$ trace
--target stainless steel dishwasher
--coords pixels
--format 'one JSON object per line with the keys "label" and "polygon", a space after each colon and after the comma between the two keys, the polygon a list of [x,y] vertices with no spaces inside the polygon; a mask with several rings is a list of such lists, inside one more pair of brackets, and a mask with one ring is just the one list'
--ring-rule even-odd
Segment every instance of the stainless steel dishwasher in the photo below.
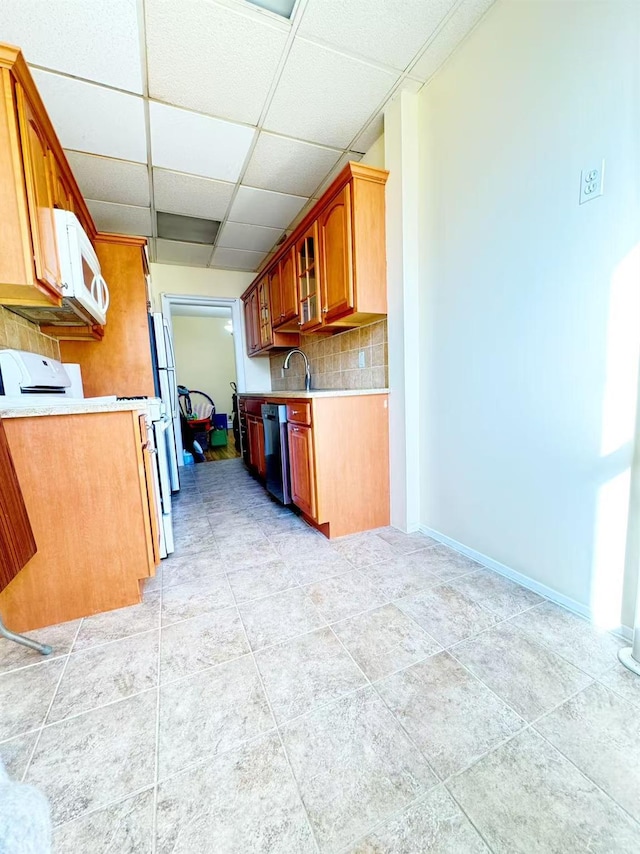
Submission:
{"label": "stainless steel dishwasher", "polygon": [[283,504],[291,504],[287,422],[287,405],[263,404],[261,408],[265,441],[266,479],[266,489]]}

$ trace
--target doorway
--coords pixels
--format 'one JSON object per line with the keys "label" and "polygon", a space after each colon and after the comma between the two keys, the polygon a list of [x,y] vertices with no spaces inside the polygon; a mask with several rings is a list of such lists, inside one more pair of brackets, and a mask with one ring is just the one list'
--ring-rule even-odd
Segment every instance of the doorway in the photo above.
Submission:
{"label": "doorway", "polygon": [[[190,392],[189,399],[180,394],[181,410],[185,416],[190,408],[193,413],[180,420],[180,428],[176,432],[182,447],[178,449],[180,463],[184,462],[183,449],[193,451],[193,438],[197,440],[196,452],[201,449],[206,462],[233,459],[240,455],[239,437],[234,430],[234,412],[235,390],[243,385],[243,365],[237,351],[241,334],[238,322],[240,314],[237,300],[163,295],[162,300],[163,313],[170,325],[175,355],[176,381],[179,388]],[[213,415],[211,426],[190,424],[192,418],[202,419]],[[203,459],[195,452],[196,459]]]}

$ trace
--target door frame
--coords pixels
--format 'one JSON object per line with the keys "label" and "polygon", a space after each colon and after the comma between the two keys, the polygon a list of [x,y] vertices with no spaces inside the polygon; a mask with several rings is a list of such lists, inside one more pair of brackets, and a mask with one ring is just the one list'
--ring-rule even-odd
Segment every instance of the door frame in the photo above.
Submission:
{"label": "door frame", "polygon": [[[243,315],[240,298],[212,297],[161,293],[161,311],[168,324],[169,331],[174,339],[171,312],[173,306],[213,307],[230,308],[233,328],[233,338],[237,388],[238,392],[246,391],[246,376],[243,355]],[[175,436],[178,459],[178,466],[183,466],[183,453],[182,436],[178,429]]]}

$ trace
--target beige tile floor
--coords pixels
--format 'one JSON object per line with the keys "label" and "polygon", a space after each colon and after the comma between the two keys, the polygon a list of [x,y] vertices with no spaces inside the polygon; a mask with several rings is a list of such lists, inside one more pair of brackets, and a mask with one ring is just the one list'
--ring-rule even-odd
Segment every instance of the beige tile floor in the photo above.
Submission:
{"label": "beige tile floor", "polygon": [[54,657],[45,661],[30,651],[0,641],[0,753],[14,776],[41,787],[50,799],[55,826],[55,852],[62,854],[277,854],[316,852],[398,854],[495,852],[608,854],[640,851],[640,681],[617,664],[618,639],[425,537],[387,529],[330,542],[270,500],[236,460],[204,464],[187,473],[176,507],[177,550],[148,585],[142,605],[43,630],[35,634],[55,647]]}

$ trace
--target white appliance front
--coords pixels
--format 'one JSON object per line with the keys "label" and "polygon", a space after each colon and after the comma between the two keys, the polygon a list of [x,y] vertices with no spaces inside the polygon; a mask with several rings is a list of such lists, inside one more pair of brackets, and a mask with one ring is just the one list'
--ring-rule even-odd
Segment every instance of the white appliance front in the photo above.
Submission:
{"label": "white appliance front", "polygon": [[56,208],[54,213],[63,292],[63,299],[80,309],[85,311],[94,322],[104,326],[109,305],[109,292],[108,287],[102,275],[99,261],[92,244],[74,213]]}
{"label": "white appliance front", "polygon": [[147,400],[146,410],[148,426],[153,439],[155,453],[154,482],[159,523],[160,543],[160,554],[163,559],[174,551],[174,544],[172,510],[172,496],[169,470],[168,445],[166,438],[167,431],[171,426],[171,420],[162,402],[156,399]]}
{"label": "white appliance front", "polygon": [[179,479],[177,441],[180,429],[179,407],[175,361],[175,356],[171,334],[167,320],[161,313],[153,313],[153,323],[158,369],[158,378],[161,397],[167,412],[171,419],[171,423],[166,432],[166,440],[169,472],[172,492],[178,491],[180,487]]}

